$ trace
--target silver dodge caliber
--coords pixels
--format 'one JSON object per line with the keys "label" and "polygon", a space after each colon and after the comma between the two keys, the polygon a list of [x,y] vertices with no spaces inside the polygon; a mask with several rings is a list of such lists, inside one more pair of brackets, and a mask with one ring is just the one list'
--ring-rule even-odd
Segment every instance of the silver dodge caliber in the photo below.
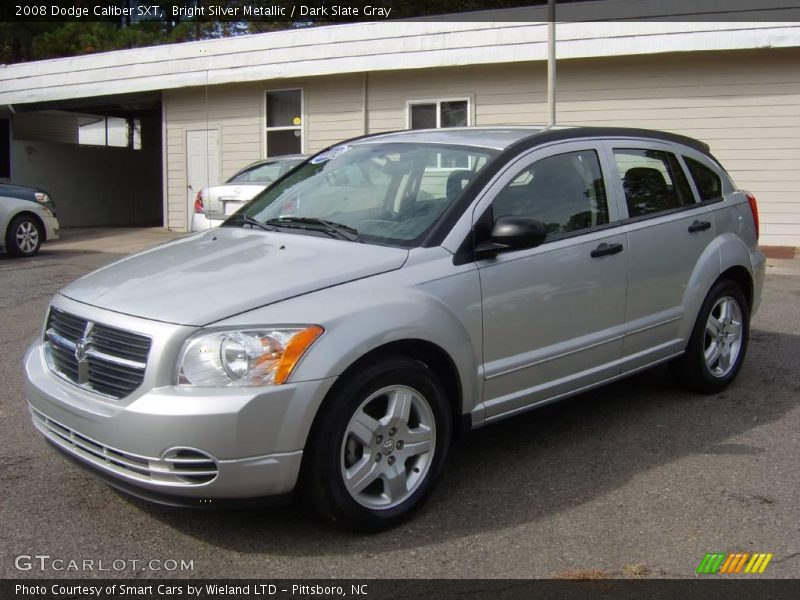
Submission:
{"label": "silver dodge caliber", "polygon": [[759,303],[766,261],[757,246],[758,218],[754,196],[737,188],[703,142],[648,130],[584,127],[553,129],[504,127],[406,131],[357,138],[326,149],[289,172],[215,229],[134,254],[71,283],[53,298],[40,335],[25,357],[26,391],[34,424],[51,444],[117,488],[153,501],[184,506],[224,506],[300,492],[323,518],[354,528],[379,529],[398,524],[420,505],[441,472],[456,434],[595,387],[666,361],[680,384],[699,392],[719,392],[737,376],[746,353],[750,318]]}

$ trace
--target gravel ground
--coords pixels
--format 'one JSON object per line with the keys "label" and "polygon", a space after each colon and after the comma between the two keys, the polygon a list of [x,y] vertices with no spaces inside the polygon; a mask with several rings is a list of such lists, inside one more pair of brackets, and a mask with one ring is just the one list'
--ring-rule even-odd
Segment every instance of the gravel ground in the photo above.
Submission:
{"label": "gravel ground", "polygon": [[[679,391],[664,367],[474,432],[460,443],[433,497],[410,524],[386,533],[364,536],[330,530],[296,506],[229,512],[195,511],[158,507],[122,496],[63,459],[37,435],[27,415],[20,368],[23,352],[39,330],[49,297],[64,284],[135,249],[146,247],[175,236],[160,229],[67,231],[62,241],[46,245],[38,258],[16,261],[0,255],[0,382],[0,577],[165,576],[305,578],[463,577],[468,578],[580,576],[645,577],[691,577],[706,551],[774,552],[765,577],[800,578],[800,309],[800,260],[771,261],[761,310],[753,321],[749,355],[738,381],[723,394],[706,397]],[[17,570],[14,557],[25,554],[72,560],[129,561],[121,572],[78,572],[47,569]],[[153,559],[194,561],[188,571],[142,570],[142,563]]]}

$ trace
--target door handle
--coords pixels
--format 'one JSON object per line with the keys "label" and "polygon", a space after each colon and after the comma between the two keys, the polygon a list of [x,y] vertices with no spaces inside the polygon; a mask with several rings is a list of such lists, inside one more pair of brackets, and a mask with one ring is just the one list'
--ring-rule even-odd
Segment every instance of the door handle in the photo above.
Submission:
{"label": "door handle", "polygon": [[688,228],[688,233],[693,233],[702,231],[707,230],[711,228],[711,223],[707,221],[703,221],[695,220]]}
{"label": "door handle", "polygon": [[608,244],[604,242],[591,251],[591,257],[596,258],[604,256],[616,254],[623,251],[623,245],[618,243]]}

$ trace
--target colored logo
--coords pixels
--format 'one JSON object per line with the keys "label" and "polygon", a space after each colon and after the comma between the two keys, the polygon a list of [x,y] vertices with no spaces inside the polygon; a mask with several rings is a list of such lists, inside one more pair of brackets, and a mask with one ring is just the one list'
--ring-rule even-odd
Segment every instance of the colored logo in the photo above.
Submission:
{"label": "colored logo", "polygon": [[706,553],[696,571],[697,574],[758,574],[763,573],[769,563],[773,557],[773,553]]}

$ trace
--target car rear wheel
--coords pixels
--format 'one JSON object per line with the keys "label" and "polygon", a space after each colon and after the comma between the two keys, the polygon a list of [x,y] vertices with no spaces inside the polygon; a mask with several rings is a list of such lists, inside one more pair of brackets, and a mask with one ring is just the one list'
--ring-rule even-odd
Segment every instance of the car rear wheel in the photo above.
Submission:
{"label": "car rear wheel", "polygon": [[671,370],[677,381],[690,390],[711,393],[719,392],[727,387],[736,377],[741,367],[746,351],[749,338],[749,308],[741,288],[734,282],[725,279],[717,282],[707,296],[702,306],[685,354],[670,364]]}
{"label": "car rear wheel", "polygon": [[383,530],[403,522],[429,493],[445,462],[451,438],[451,420],[444,390],[432,371],[421,362],[399,357],[376,361],[345,381],[326,402],[318,418],[307,453],[304,474],[306,492],[316,512],[325,519],[339,525],[366,530]]}
{"label": "car rear wheel", "polygon": [[13,219],[8,228],[6,235],[6,247],[9,254],[13,256],[22,257],[33,256],[38,253],[42,243],[43,236],[38,224],[33,218],[26,215],[20,215]]}

